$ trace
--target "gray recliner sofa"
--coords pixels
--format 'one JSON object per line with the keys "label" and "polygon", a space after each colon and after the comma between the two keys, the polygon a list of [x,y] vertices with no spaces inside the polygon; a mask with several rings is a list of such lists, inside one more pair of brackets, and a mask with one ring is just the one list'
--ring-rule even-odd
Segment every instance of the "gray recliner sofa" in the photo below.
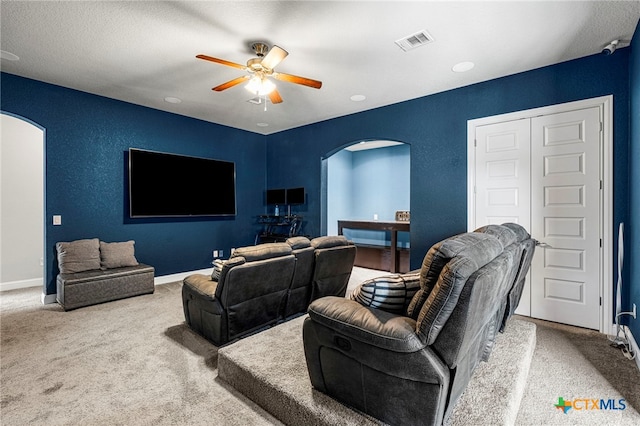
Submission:
{"label": "gray recliner sofa", "polygon": [[456,401],[464,391],[478,363],[489,358],[497,331],[505,327],[518,302],[536,243],[521,226],[515,224],[488,225],[474,232],[457,235],[435,244],[425,256],[420,273],[420,287],[402,314],[394,313],[362,305],[355,301],[337,297],[323,297],[311,303],[303,328],[304,349],[309,375],[314,388],[346,404],[387,423],[395,425],[440,425],[447,419]]}
{"label": "gray recliner sofa", "polygon": [[202,274],[193,274],[183,280],[182,295],[185,320],[189,327],[216,345],[221,345],[267,326],[277,323],[281,318],[282,305],[288,293],[293,275],[296,261],[289,244],[283,243],[267,243],[254,246],[238,248],[224,265],[217,280]]}
{"label": "gray recliner sofa", "polygon": [[293,237],[282,243],[268,243],[238,248],[218,272],[215,268],[212,276],[197,274],[190,275],[183,280],[182,296],[185,321],[189,327],[216,345],[222,345],[289,318],[305,313],[310,302],[314,296],[323,295],[344,296],[355,258],[355,245],[342,236],[324,236],[310,240],[305,237]]}

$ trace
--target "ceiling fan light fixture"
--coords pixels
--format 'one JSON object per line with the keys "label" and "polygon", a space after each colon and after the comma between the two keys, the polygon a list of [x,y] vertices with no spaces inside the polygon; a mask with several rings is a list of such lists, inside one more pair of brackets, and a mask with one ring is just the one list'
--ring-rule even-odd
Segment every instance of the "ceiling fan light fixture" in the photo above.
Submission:
{"label": "ceiling fan light fixture", "polygon": [[258,76],[253,76],[249,81],[245,87],[248,91],[259,96],[265,96],[272,92],[276,87],[274,83],[266,78],[261,78]]}
{"label": "ceiling fan light fixture", "polygon": [[244,88],[256,96],[265,98],[265,112],[267,95],[272,104],[278,104],[284,102],[274,83],[269,79],[271,77],[280,81],[303,85],[309,87],[320,89],[322,85],[321,81],[295,75],[275,72],[274,68],[288,55],[287,51],[275,45],[270,49],[265,43],[258,42],[251,44],[258,57],[249,59],[246,66],[237,63],[206,55],[200,54],[196,55],[196,58],[228,66],[246,71],[248,73],[219,85],[212,88],[213,91],[220,92],[249,81]]}

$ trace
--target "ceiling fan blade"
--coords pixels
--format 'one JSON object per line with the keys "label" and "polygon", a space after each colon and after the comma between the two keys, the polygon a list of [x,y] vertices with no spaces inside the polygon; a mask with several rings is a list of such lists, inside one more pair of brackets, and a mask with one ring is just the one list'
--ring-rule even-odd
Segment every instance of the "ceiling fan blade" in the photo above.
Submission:
{"label": "ceiling fan blade", "polygon": [[320,89],[323,82],[303,77],[288,74],[273,72],[272,77],[277,79],[283,81],[299,84],[318,89]]}
{"label": "ceiling fan blade", "polygon": [[196,58],[197,58],[225,65],[244,70],[248,68],[244,65],[243,65],[236,63],[217,58],[201,54],[196,56]]}
{"label": "ceiling fan blade", "polygon": [[275,88],[274,90],[269,93],[269,95],[268,95],[272,104],[275,104],[283,102],[283,101],[279,93]]}
{"label": "ceiling fan blade", "polygon": [[268,52],[261,62],[261,65],[266,68],[273,70],[288,54],[288,52],[278,46],[274,45]]}
{"label": "ceiling fan blade", "polygon": [[229,81],[213,88],[212,89],[212,90],[217,91],[222,91],[229,88],[239,84],[250,78],[250,76],[249,75],[245,75]]}

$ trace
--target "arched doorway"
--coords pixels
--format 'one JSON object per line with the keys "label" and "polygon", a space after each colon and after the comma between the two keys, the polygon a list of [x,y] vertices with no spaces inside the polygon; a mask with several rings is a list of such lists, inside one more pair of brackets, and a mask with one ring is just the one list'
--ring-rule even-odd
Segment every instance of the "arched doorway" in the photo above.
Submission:
{"label": "arched doorway", "polygon": [[[324,158],[322,164],[322,212],[321,227],[323,235],[338,235],[338,220],[395,221],[396,211],[410,211],[410,145],[398,141],[376,140],[366,140],[350,144]],[[361,247],[360,252],[371,251],[373,256],[383,247],[389,247],[391,238],[389,232],[382,231],[345,229],[345,235]],[[398,248],[402,250],[408,266],[409,232],[398,232]]]}
{"label": "arched doorway", "polygon": [[45,132],[43,128],[23,118],[2,112],[1,117],[0,176],[0,289],[4,290],[40,286],[44,289],[44,267],[45,263],[44,242],[45,229],[44,224],[44,142]]}

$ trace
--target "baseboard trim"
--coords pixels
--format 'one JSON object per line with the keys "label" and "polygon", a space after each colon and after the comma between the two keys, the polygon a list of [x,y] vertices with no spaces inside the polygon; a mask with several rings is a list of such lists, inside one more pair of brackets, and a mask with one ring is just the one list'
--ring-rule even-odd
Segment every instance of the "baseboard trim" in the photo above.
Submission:
{"label": "baseboard trim", "polygon": [[188,276],[194,274],[198,274],[211,275],[214,268],[209,268],[207,269],[189,271],[167,275],[162,276],[158,276],[154,278],[154,285],[161,285],[171,283],[178,281],[181,281]]}
{"label": "baseboard trim", "polygon": [[624,327],[626,332],[626,336],[628,337],[629,343],[635,355],[635,359],[634,359],[637,367],[640,371],[640,348],[631,331],[628,326],[622,326]]}
{"label": "baseboard trim", "polygon": [[0,291],[5,291],[19,289],[35,287],[43,287],[43,278],[35,278],[33,279],[15,281],[0,283]]}
{"label": "baseboard trim", "polygon": [[41,301],[43,305],[52,304],[57,303],[57,294],[48,294],[48,295],[43,292],[41,297]]}

